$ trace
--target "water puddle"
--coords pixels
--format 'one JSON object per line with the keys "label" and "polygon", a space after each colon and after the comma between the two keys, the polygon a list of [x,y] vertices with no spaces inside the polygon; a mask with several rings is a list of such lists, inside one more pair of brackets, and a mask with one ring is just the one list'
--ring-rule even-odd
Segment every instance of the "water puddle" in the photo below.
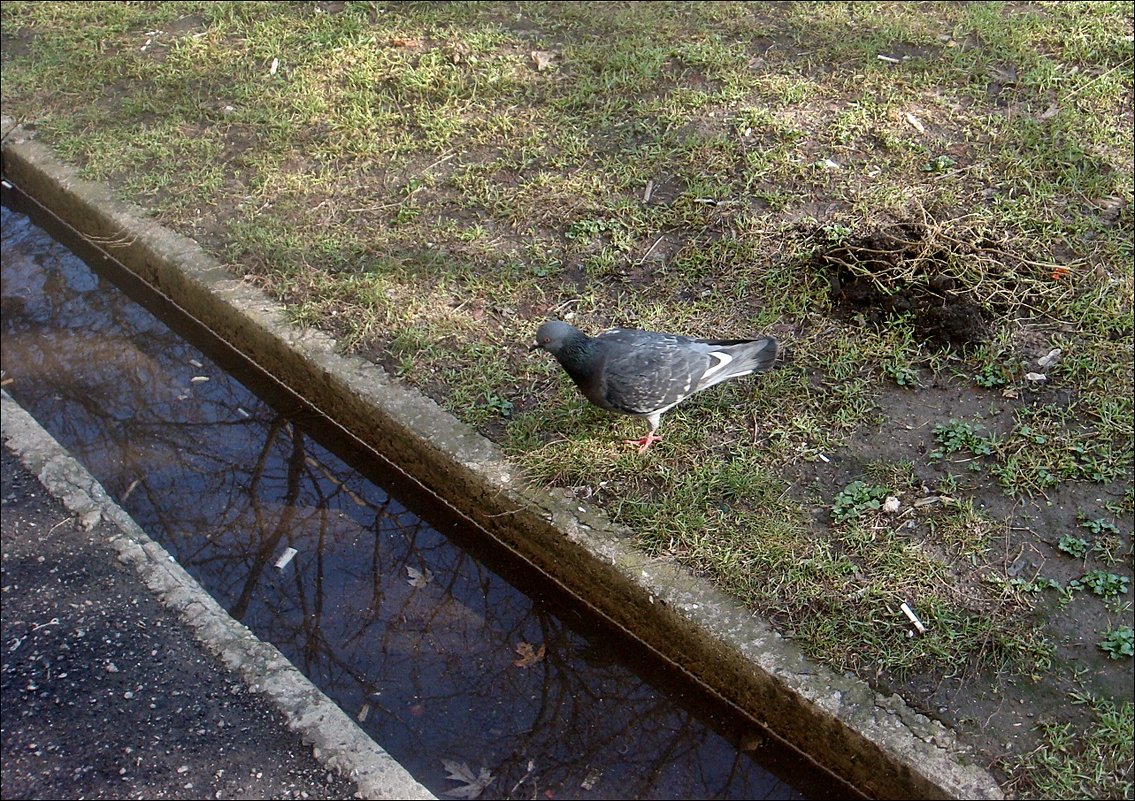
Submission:
{"label": "water puddle", "polygon": [[16,212],[3,208],[2,353],[4,387],[106,487],[107,491],[235,617],[280,650],[418,779],[439,796],[462,786],[446,777],[443,759],[493,774],[481,798],[845,798],[850,790],[655,665],[541,586],[524,586],[525,577],[489,553],[474,555],[477,539],[436,501],[401,492],[393,475],[376,483],[350,465],[362,463],[346,452],[342,459],[319,443],[331,441],[299,403],[275,400],[270,406],[229,374],[225,355],[207,356]]}

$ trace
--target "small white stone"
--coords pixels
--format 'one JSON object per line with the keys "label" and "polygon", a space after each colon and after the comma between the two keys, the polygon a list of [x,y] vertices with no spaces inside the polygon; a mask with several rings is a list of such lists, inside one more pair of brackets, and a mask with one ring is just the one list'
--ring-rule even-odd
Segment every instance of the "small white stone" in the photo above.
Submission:
{"label": "small white stone", "polygon": [[1038,366],[1043,369],[1048,367],[1057,362],[1062,354],[1062,350],[1059,348],[1053,348],[1044,356],[1039,358],[1037,361]]}

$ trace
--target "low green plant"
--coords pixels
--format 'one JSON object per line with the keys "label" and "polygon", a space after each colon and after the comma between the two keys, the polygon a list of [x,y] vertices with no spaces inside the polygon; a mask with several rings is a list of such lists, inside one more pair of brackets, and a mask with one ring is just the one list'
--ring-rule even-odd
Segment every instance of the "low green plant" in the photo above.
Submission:
{"label": "low green plant", "polygon": [[1106,653],[1113,659],[1118,659],[1135,655],[1135,631],[1129,626],[1121,626],[1121,627],[1109,630],[1102,641],[1098,643],[1098,647]]}
{"label": "low green plant", "polygon": [[1115,523],[1105,518],[1095,518],[1097,519],[1086,520],[1080,523],[1081,526],[1088,529],[1093,535],[1099,535],[1107,533],[1117,535],[1119,534],[1119,530]]}
{"label": "low green plant", "polygon": [[1048,589],[1063,590],[1060,583],[1048,577],[1038,576],[1036,578],[1030,579],[1025,579],[1018,577],[1009,580],[1008,586],[1018,591],[1032,593],[1038,593]]}
{"label": "low green plant", "polygon": [[856,519],[868,512],[880,509],[888,494],[888,489],[876,485],[872,485],[860,480],[856,480],[844,487],[837,495],[831,508],[834,521],[841,523]]}
{"label": "low green plant", "polygon": [[1066,447],[1066,456],[1069,463],[1068,474],[1074,477],[1102,483],[1118,478],[1122,473],[1121,460],[1110,446],[1105,444],[1092,446],[1082,441],[1074,441]]}
{"label": "low green plant", "polygon": [[822,226],[820,233],[829,245],[839,245],[846,241],[852,234],[852,229],[845,225],[837,223],[832,223]]}
{"label": "low green plant", "polygon": [[948,155],[940,155],[926,162],[922,169],[926,172],[939,173],[946,172],[955,166],[956,163],[954,159]]}
{"label": "low green plant", "polygon": [[1066,534],[1061,537],[1057,545],[1058,549],[1076,558],[1083,558],[1087,553],[1090,547],[1089,542],[1082,538]]}
{"label": "low green plant", "polygon": [[496,412],[503,417],[510,417],[513,410],[513,403],[507,399],[494,394],[489,394],[486,398],[486,406],[490,409]]}
{"label": "low green plant", "polygon": [[1107,503],[1104,508],[1118,516],[1128,512],[1135,511],[1135,487],[1130,486],[1125,490],[1121,499],[1117,501],[1112,501]]}
{"label": "low green plant", "polygon": [[929,456],[934,459],[942,459],[948,454],[967,450],[975,456],[993,455],[996,450],[996,439],[983,434],[984,429],[980,425],[976,426],[964,421],[951,420],[946,423],[936,425],[933,430],[933,435],[939,447],[931,451]]}
{"label": "low green plant", "polygon": [[1003,386],[1009,383],[1011,377],[1009,371],[1004,365],[999,362],[991,362],[984,365],[974,377],[975,382],[980,386],[986,388],[994,388]]}
{"label": "low green plant", "polygon": [[421,214],[421,209],[410,205],[401,205],[398,208],[393,221],[395,225],[407,225],[418,219]]}
{"label": "low green plant", "polygon": [[1095,569],[1087,572],[1080,577],[1069,582],[1069,590],[1076,590],[1088,589],[1096,595],[1106,599],[1116,598],[1127,593],[1129,585],[1129,577],[1123,575]]}
{"label": "low green plant", "polygon": [[1101,560],[1106,564],[1110,565],[1120,561],[1123,544],[1123,539],[1118,535],[1104,535],[1095,539],[1092,545],[1092,550],[1097,556]]}
{"label": "low green plant", "polygon": [[883,364],[883,372],[894,381],[896,385],[906,388],[916,388],[919,384],[917,372],[908,365],[895,361],[889,361]]}
{"label": "low green plant", "polygon": [[1035,430],[1026,423],[1020,423],[1014,429],[1013,433],[1027,442],[1036,445],[1042,445],[1048,442],[1048,436],[1041,432]]}

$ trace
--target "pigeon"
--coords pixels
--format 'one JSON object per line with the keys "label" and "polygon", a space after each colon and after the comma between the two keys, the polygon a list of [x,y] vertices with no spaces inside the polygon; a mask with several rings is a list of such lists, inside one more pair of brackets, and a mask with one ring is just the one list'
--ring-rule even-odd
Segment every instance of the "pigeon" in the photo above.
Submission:
{"label": "pigeon", "polygon": [[656,433],[663,414],[691,395],[721,382],[771,368],[779,350],[778,342],[770,335],[748,340],[711,340],[631,329],[614,328],[592,337],[566,322],[551,319],[538,328],[535,344],[528,350],[543,349],[553,355],[588,400],[601,408],[646,419],[650,427],[648,434],[639,440],[627,440],[627,444],[637,444],[641,454],[662,437]]}

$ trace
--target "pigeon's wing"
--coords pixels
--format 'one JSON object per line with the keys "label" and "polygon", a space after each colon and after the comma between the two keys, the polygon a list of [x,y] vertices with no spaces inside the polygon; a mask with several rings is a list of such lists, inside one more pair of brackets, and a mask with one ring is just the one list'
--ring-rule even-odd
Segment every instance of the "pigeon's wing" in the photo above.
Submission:
{"label": "pigeon's wing", "polygon": [[703,348],[708,357],[715,362],[704,371],[695,390],[700,391],[721,382],[771,368],[779,352],[779,345],[773,337],[763,336],[755,339],[743,340],[696,340],[697,347]]}
{"label": "pigeon's wing", "polygon": [[635,415],[647,415],[668,410],[700,388],[699,382],[703,374],[718,361],[710,354],[710,346],[685,337],[622,329],[602,333],[598,338],[602,356],[599,367],[604,399],[609,408]]}

